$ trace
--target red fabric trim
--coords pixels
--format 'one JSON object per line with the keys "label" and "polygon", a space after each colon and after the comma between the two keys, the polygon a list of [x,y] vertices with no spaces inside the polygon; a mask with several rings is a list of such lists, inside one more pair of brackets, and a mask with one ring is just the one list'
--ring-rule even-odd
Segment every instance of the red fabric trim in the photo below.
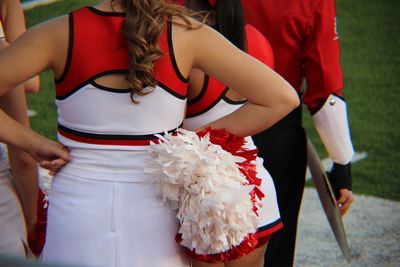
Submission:
{"label": "red fabric trim", "polygon": [[153,143],[158,143],[159,138],[156,138],[148,140],[122,140],[102,139],[98,139],[87,137],[78,136],[61,130],[57,131],[65,137],[75,141],[84,143],[102,145],[110,145],[131,146],[145,146],[150,144],[150,141],[155,142]]}
{"label": "red fabric trim", "polygon": [[279,223],[275,225],[270,228],[267,228],[263,230],[256,233],[256,237],[259,239],[263,238],[269,235],[271,235],[284,227],[283,223],[281,222],[279,222]]}
{"label": "red fabric trim", "polygon": [[[189,257],[193,258],[200,261],[212,263],[222,262],[234,260],[247,255],[251,253],[257,247],[258,241],[254,234],[250,234],[246,237],[245,237],[241,244],[237,246],[233,247],[227,251],[221,253],[204,255],[205,254],[198,254],[194,251],[192,251],[183,246],[183,248]],[[179,244],[181,240],[180,235],[176,235],[176,240]]]}
{"label": "red fabric trim", "polygon": [[39,193],[37,207],[37,220],[34,231],[33,233],[29,233],[28,238],[29,247],[33,254],[37,257],[39,257],[42,251],[45,244],[46,235],[47,219],[47,207],[48,206],[44,207],[46,200],[45,201],[45,196],[41,189],[39,189]]}
{"label": "red fabric trim", "polygon": [[[274,67],[274,58],[272,49],[269,43],[265,37],[255,28],[248,24],[245,27],[246,38],[247,44],[247,53],[257,59],[261,62],[273,69]],[[205,92],[200,99],[196,99],[195,103],[188,103],[187,109],[187,113],[186,113],[188,117],[203,113],[213,105],[219,98],[223,97],[224,91],[225,93],[226,86],[214,78],[213,77],[209,77],[207,88],[205,88]]]}
{"label": "red fabric trim", "polygon": [[208,0],[211,6],[214,8],[217,3],[217,0]]}
{"label": "red fabric trim", "polygon": [[258,243],[256,247],[256,249],[265,245],[268,243],[272,236],[273,235],[269,235],[259,238],[258,239]]}
{"label": "red fabric trim", "polygon": [[[196,114],[202,113],[206,110],[220,98],[222,97],[224,92],[226,88],[226,86],[217,80],[209,76],[208,81],[207,88],[203,88],[205,91],[203,96],[199,100],[194,103],[188,103],[187,108],[186,115],[189,116],[193,116]],[[207,81],[205,80],[204,80],[205,83]],[[206,75],[205,78],[206,79]]]}
{"label": "red fabric trim", "polygon": [[263,246],[268,243],[274,233],[283,228],[283,223],[281,222],[278,224],[273,226],[273,227],[265,229],[256,233],[256,236],[258,240],[258,244],[257,244],[256,248]]}

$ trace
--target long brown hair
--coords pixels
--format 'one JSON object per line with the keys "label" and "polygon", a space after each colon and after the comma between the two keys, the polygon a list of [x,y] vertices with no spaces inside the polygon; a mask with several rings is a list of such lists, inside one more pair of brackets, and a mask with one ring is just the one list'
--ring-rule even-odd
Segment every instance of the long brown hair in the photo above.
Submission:
{"label": "long brown hair", "polygon": [[[162,52],[158,46],[158,41],[164,29],[166,21],[171,19],[173,16],[177,16],[183,20],[189,28],[193,27],[187,17],[189,14],[187,10],[177,5],[169,4],[162,0],[122,0],[118,1],[126,14],[122,29],[122,34],[125,40],[128,49],[129,67],[126,78],[131,89],[131,99],[134,103],[138,103],[134,99],[134,95],[144,95],[152,92],[148,90],[144,91],[145,86],[155,87],[157,83],[153,74],[153,69],[155,61],[162,56]],[[113,6],[116,0],[112,0],[111,5]]]}

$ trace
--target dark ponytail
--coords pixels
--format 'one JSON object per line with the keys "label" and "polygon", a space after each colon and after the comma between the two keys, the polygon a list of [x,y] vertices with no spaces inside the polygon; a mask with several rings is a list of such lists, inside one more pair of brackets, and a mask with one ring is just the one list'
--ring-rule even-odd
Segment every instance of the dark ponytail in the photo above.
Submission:
{"label": "dark ponytail", "polygon": [[215,13],[215,21],[214,28],[218,31],[234,44],[241,50],[246,51],[245,21],[243,12],[243,8],[240,0],[218,0],[215,5],[213,9]]}

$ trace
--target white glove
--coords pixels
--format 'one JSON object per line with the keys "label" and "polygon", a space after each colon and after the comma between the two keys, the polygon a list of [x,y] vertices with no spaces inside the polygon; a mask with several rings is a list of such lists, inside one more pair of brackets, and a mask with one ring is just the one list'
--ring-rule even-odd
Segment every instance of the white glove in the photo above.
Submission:
{"label": "white glove", "polygon": [[346,102],[341,98],[331,93],[319,111],[312,116],[313,123],[322,140],[329,155],[334,162],[340,164],[345,165],[349,163],[354,155],[354,151],[350,135],[350,132],[348,124]]}

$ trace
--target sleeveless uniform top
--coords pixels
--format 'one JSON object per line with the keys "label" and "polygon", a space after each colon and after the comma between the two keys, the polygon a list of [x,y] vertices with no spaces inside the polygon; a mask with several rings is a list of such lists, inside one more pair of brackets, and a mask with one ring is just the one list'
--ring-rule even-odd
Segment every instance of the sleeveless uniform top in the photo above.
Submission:
{"label": "sleeveless uniform top", "polygon": [[[229,114],[233,112],[241,106],[247,100],[234,101],[228,98],[225,94],[228,92],[229,88],[217,80],[205,74],[205,78],[203,86],[199,95],[193,99],[189,100],[187,108],[186,118],[184,122],[184,128],[191,130],[194,130],[204,125]],[[265,37],[251,25],[247,24],[245,27],[246,38],[247,42],[247,53],[273,69],[274,66],[273,55],[271,47]]]}
{"label": "sleeveless uniform top", "polygon": [[157,83],[155,88],[144,88],[149,94],[142,96],[134,95],[134,99],[138,101],[137,105],[130,100],[130,89],[120,90],[100,85],[95,80],[102,76],[110,74],[125,74],[128,68],[128,53],[121,32],[125,14],[120,12],[104,12],[91,7],[85,7],[71,13],[69,17],[69,46],[67,62],[64,71],[61,76],[56,82],[56,101],[58,116],[58,137],[61,143],[69,148],[73,159],[62,171],[78,166],[83,169],[72,173],[81,175],[86,170],[123,172],[124,169],[136,172],[143,169],[140,162],[134,168],[132,164],[132,157],[146,158],[145,154],[146,148],[151,140],[156,140],[155,134],[172,131],[181,125],[184,118],[187,94],[187,79],[182,76],[176,65],[172,43],[172,31],[171,23],[167,22],[159,41],[159,47],[163,54],[155,63],[154,72]]}
{"label": "sleeveless uniform top", "polygon": [[167,24],[159,42],[163,55],[155,64],[154,72],[158,85],[154,88],[145,88],[145,91],[155,89],[150,93],[144,96],[133,96],[140,104],[135,104],[130,100],[129,90],[118,90],[97,84],[94,79],[108,74],[125,73],[128,67],[128,58],[127,49],[122,38],[121,29],[125,14],[114,12],[103,12],[91,7],[86,7],[70,14],[70,37],[67,63],[63,74],[56,82],[56,101],[59,118],[59,137],[63,144],[69,147],[112,149],[132,149],[136,146],[141,146],[149,144],[149,140],[154,139],[154,134],[175,129],[182,123],[186,101],[187,89],[187,81],[178,71],[174,57],[171,39],[171,23]]}

